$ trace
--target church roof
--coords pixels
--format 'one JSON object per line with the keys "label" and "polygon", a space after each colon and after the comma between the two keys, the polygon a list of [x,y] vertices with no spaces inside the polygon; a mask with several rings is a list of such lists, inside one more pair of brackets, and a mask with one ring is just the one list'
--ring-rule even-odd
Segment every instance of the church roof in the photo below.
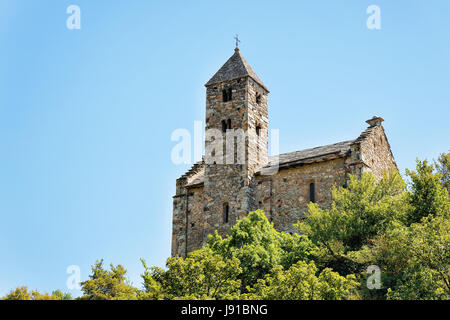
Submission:
{"label": "church roof", "polygon": [[247,62],[240,52],[238,48],[236,48],[234,53],[227,61],[216,73],[204,86],[209,86],[213,84],[229,80],[246,76],[249,76],[266,90],[269,91],[261,80],[252,69]]}
{"label": "church roof", "polygon": [[286,167],[317,162],[324,161],[349,155],[351,150],[351,145],[357,140],[350,140],[333,144],[311,148],[293,152],[281,154],[276,156],[269,157],[269,164],[263,168],[261,168],[256,172],[261,172],[263,169],[268,168],[277,164],[281,167]]}

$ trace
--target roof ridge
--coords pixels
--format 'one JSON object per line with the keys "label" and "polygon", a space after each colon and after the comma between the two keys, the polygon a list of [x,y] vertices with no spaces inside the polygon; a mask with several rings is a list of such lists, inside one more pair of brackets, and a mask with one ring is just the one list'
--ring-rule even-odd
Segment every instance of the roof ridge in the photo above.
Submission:
{"label": "roof ridge", "polygon": [[[317,149],[320,148],[329,147],[334,146],[340,144],[346,144],[346,143],[350,144],[356,141],[356,139],[351,139],[353,140],[348,140],[335,143],[331,144],[324,145],[310,148],[302,149],[300,150],[283,153],[277,154],[279,155],[278,156],[283,155],[285,155],[293,153],[300,152]],[[277,156],[277,155],[273,155],[276,156]]]}

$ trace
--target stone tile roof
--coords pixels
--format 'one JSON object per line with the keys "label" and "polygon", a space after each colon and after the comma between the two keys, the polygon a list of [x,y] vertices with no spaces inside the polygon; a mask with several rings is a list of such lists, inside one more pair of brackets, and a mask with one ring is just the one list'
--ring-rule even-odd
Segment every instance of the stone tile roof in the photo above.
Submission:
{"label": "stone tile roof", "polygon": [[203,184],[204,180],[204,176],[205,170],[203,166],[202,169],[197,172],[189,179],[187,184],[185,185],[191,187]]}
{"label": "stone tile roof", "polygon": [[185,174],[181,176],[178,180],[183,181],[185,181],[187,187],[188,186],[192,186],[201,183],[203,183],[204,177],[204,170],[205,164],[203,158],[202,160],[195,163]]}
{"label": "stone tile roof", "polygon": [[357,140],[350,140],[333,144],[311,148],[293,152],[281,154],[277,156],[272,156],[269,160],[269,164],[263,168],[257,170],[257,173],[263,169],[268,168],[278,163],[281,168],[303,164],[329,160],[334,158],[343,157],[349,155],[351,151],[351,145]]}
{"label": "stone tile roof", "polygon": [[213,84],[229,80],[246,76],[250,77],[259,84],[266,90],[269,91],[266,87],[262,81],[256,74],[249,65],[245,59],[241,54],[238,48],[236,48],[235,52],[219,70],[204,86],[209,86]]}

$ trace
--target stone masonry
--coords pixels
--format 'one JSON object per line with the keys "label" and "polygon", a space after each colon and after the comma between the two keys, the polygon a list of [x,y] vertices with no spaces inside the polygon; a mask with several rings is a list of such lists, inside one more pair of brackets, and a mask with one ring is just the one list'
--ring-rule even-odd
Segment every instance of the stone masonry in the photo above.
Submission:
{"label": "stone masonry", "polygon": [[[383,172],[397,166],[382,124],[383,118],[374,117],[366,121],[369,126],[357,139],[319,147],[268,157],[268,97],[269,91],[236,48],[233,55],[206,84],[206,100],[205,157],[176,181],[176,193],[173,200],[172,256],[186,256],[188,252],[198,249],[205,243],[207,236],[216,230],[223,236],[229,232],[230,227],[250,211],[262,208],[277,230],[285,232],[295,232],[293,224],[303,217],[311,200],[322,207],[331,205],[331,190],[333,186],[343,186],[347,184],[349,174],[361,175],[362,172],[371,171],[378,178],[382,177]],[[219,134],[223,137],[221,144],[216,139]],[[226,148],[233,146],[231,154]],[[234,137],[235,132],[244,134]],[[239,162],[239,154],[244,154]],[[211,131],[216,135],[209,135]]]}

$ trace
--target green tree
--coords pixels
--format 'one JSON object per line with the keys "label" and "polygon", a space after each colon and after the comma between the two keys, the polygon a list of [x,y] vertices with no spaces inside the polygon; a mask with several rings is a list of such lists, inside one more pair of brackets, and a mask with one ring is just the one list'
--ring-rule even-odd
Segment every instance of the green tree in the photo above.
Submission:
{"label": "green tree", "polygon": [[318,269],[312,261],[308,263],[303,261],[299,261],[287,270],[284,270],[281,266],[277,266],[263,279],[259,279],[253,288],[250,288],[250,293],[245,296],[251,299],[278,300],[335,300],[348,299],[357,297],[356,290],[359,284],[355,280],[355,275],[350,275],[345,278],[328,268],[325,269],[317,276]]}
{"label": "green tree", "polygon": [[442,177],[440,173],[434,173],[434,168],[425,160],[423,161],[417,160],[416,171],[413,171],[406,169],[406,173],[411,178],[410,186],[409,201],[411,208],[408,218],[408,224],[419,222],[423,218],[429,216],[447,215],[450,209],[449,204],[449,195],[446,189],[442,186],[441,181]]}
{"label": "green tree", "polygon": [[60,290],[53,291],[52,294],[45,293],[41,293],[36,290],[30,292],[26,286],[21,286],[12,291],[0,300],[71,300],[72,296],[67,293],[65,294]]}
{"label": "green tree", "polygon": [[137,289],[132,286],[131,285],[125,275],[127,271],[123,266],[119,265],[115,266],[110,264],[111,271],[105,270],[103,267],[103,260],[99,260],[92,267],[92,273],[89,280],[81,282],[82,290],[84,294],[81,298],[83,300],[132,300],[137,299]]}
{"label": "green tree", "polygon": [[167,271],[157,267],[147,267],[146,262],[142,260],[145,270],[142,276],[144,283],[144,292],[140,295],[140,299],[230,299],[235,298],[239,295],[240,281],[238,277],[241,271],[239,259],[233,258],[226,260],[220,255],[215,253],[208,247],[203,248],[190,253],[186,259],[179,257],[173,257],[168,259],[166,264]]}
{"label": "green tree", "polygon": [[27,287],[25,286],[20,286],[22,287],[18,287],[14,290],[13,290],[8,294],[4,297],[3,296],[2,300],[31,300],[32,298],[32,294],[29,292]]}
{"label": "green tree", "polygon": [[450,195],[450,153],[442,153],[439,157],[437,162],[435,162],[436,171],[441,175],[441,183],[447,190]]}
{"label": "green tree", "polygon": [[306,237],[295,234],[292,235],[276,231],[262,210],[258,210],[250,213],[246,217],[240,220],[231,228],[230,233],[226,238],[223,238],[216,233],[208,238],[207,246],[214,252],[219,254],[228,260],[235,258],[239,261],[242,272],[240,275],[242,292],[245,292],[246,288],[255,284],[257,280],[262,278],[276,266],[281,265],[286,268],[301,259],[308,260],[312,244]]}
{"label": "green tree", "polygon": [[362,286],[362,296],[366,298],[411,299],[449,299],[449,267],[450,263],[449,250],[449,216],[450,200],[446,191],[440,183],[440,174],[433,173],[433,167],[425,161],[417,161],[416,171],[407,171],[411,178],[409,191],[405,193],[408,206],[403,207],[407,219],[398,219],[391,222],[386,230],[378,234],[360,250],[349,255],[353,260],[358,262],[362,265],[374,264],[380,266],[382,273],[382,289],[377,291],[370,291]]}
{"label": "green tree", "polygon": [[56,290],[52,292],[52,296],[58,297],[59,300],[73,300],[73,298],[71,294],[69,293],[64,293],[59,289]]}
{"label": "green tree", "polygon": [[[447,217],[441,216],[435,217],[429,216],[418,223],[411,225],[406,232],[398,234],[401,236],[393,241],[398,241],[397,245],[403,245],[406,254],[402,255],[403,261],[403,271],[394,288],[388,291],[387,299],[450,299],[450,221]],[[391,265],[398,262],[398,255],[391,261]]]}
{"label": "green tree", "polygon": [[312,244],[305,236],[277,232],[262,211],[251,212],[232,227],[229,235],[223,238],[216,233],[208,238],[207,244],[201,249],[190,253],[186,259],[178,257],[169,258],[166,263],[167,271],[157,267],[148,267],[143,260],[145,271],[142,276],[144,280],[144,291],[140,295],[140,299],[238,299],[254,284],[277,266],[287,268],[301,260],[308,260]]}
{"label": "green tree", "polygon": [[363,246],[368,244],[376,235],[384,232],[393,221],[405,219],[405,208],[408,204],[404,192],[406,186],[397,171],[393,170],[377,182],[373,175],[364,173],[360,179],[355,176],[351,176],[348,188],[340,187],[332,189],[333,202],[330,208],[321,209],[317,204],[309,204],[309,211],[304,220],[295,225],[299,231],[307,235],[316,246],[312,252],[320,268],[330,267],[342,274],[350,274],[361,271],[362,265],[353,258],[355,252],[360,250]]}
{"label": "green tree", "polygon": [[[417,223],[407,226],[397,223],[392,225],[384,234],[377,236],[371,244],[359,252],[359,258],[373,263],[381,267],[383,288],[377,292],[379,298],[398,299],[450,299],[450,293],[450,220],[443,216],[434,217],[430,216]],[[362,297],[371,298],[376,298],[376,293],[365,290]]]}

